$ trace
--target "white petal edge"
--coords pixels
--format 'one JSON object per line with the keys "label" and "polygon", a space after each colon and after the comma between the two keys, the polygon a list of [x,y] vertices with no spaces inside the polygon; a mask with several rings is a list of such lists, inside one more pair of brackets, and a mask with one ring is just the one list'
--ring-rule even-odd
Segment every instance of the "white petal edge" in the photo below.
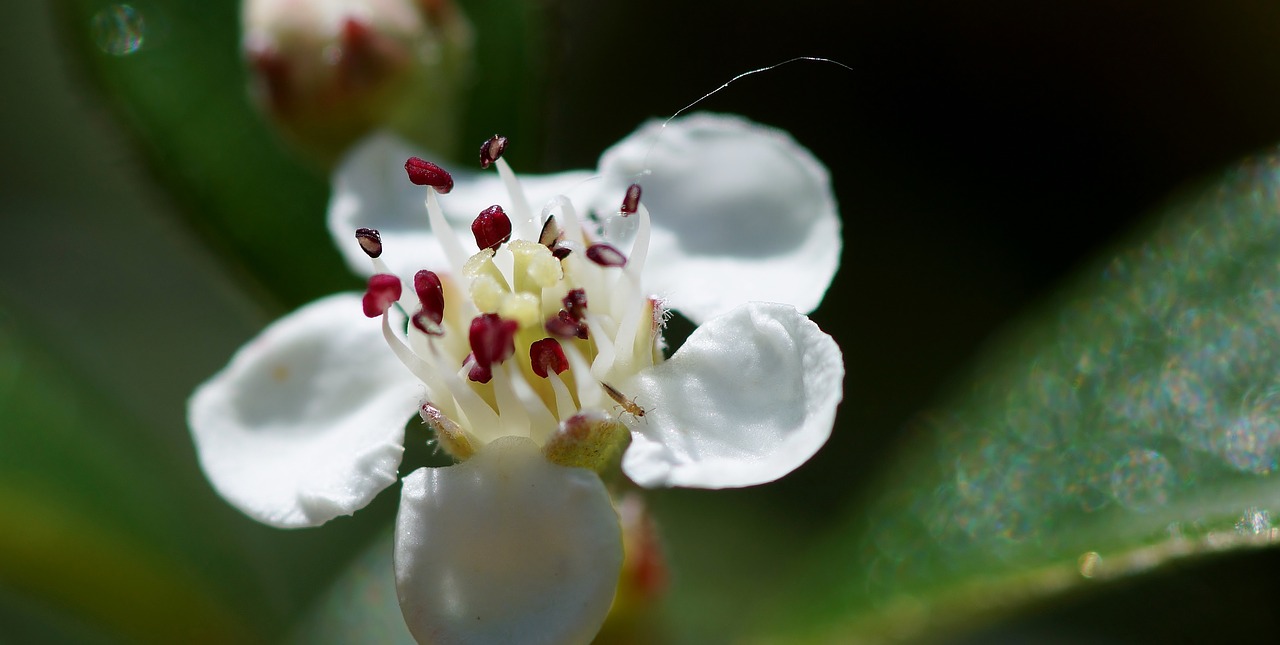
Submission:
{"label": "white petal edge", "polygon": [[601,479],[588,470],[554,465],[545,460],[534,442],[524,437],[503,437],[485,446],[471,460],[446,468],[422,468],[405,477],[396,529],[395,562],[398,595],[409,630],[421,644],[567,644],[591,642],[608,615],[622,562],[620,522]]}
{"label": "white petal edge", "polygon": [[647,487],[672,486],[719,488],[750,486],[777,480],[807,461],[829,439],[837,407],[842,398],[844,369],[842,354],[832,338],[788,304],[748,303],[697,328],[671,359],[639,374],[628,386],[647,413],[633,424],[633,441],[623,458],[623,470],[635,483]]}
{"label": "white petal edge", "polygon": [[[415,149],[393,134],[381,131],[363,139],[350,150],[335,168],[331,180],[332,192],[328,206],[327,223],[330,234],[350,268],[359,275],[372,274],[371,263],[353,236],[357,228],[379,229],[385,252],[382,258],[392,271],[403,278],[411,277],[418,269],[444,270],[450,265],[430,226],[425,205],[427,188],[410,183],[404,168],[405,162],[411,155],[439,163],[453,176],[455,186],[450,193],[439,196],[439,203],[456,236],[468,254],[478,252],[469,226],[479,212],[496,203],[512,214],[512,205],[505,187],[494,168],[480,173],[459,168],[428,152]],[[557,195],[566,194],[577,203],[583,203],[593,195],[600,182],[590,182],[591,173],[583,170],[545,175],[518,174],[536,218],[544,205]]]}
{"label": "white petal edge", "polygon": [[653,233],[644,273],[645,288],[668,297],[672,306],[698,324],[750,300],[790,304],[807,314],[818,307],[838,267],[842,247],[841,224],[829,175],[824,165],[785,132],[732,115],[699,113],[671,120],[664,128],[659,120],[649,122],[604,153],[599,164],[603,180],[593,207],[603,213],[617,210],[626,187],[636,181],[643,187],[642,201],[651,212]]}
{"label": "white petal edge", "polygon": [[358,294],[338,294],[314,302],[276,321],[238,351],[225,368],[196,389],[188,404],[188,419],[202,469],[222,497],[254,519],[279,528],[315,527],[341,515],[348,515],[368,504],[378,492],[395,482],[402,455],[405,423],[416,411],[422,387],[385,346],[378,321],[364,318]]}

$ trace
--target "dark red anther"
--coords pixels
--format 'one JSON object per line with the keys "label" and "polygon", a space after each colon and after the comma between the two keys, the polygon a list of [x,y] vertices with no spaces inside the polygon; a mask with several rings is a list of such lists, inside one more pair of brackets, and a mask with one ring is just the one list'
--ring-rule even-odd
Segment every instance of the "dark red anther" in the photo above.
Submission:
{"label": "dark red anther", "polygon": [[442,195],[451,191],[453,187],[453,180],[450,174],[438,165],[417,157],[412,157],[405,162],[405,169],[411,182],[416,185],[423,185],[430,186]]}
{"label": "dark red anther", "polygon": [[493,205],[483,210],[472,223],[471,228],[477,244],[480,249],[496,250],[502,244],[510,240],[512,229],[511,221],[499,205]]}
{"label": "dark red anther", "polygon": [[560,246],[558,245],[552,249],[552,255],[558,260],[563,260],[571,254],[572,250],[566,246]]}
{"label": "dark red anther", "polygon": [[499,159],[505,150],[508,141],[506,137],[495,134],[483,143],[480,149],[479,156],[482,169],[487,169],[491,164]]}
{"label": "dark red anther", "polygon": [[637,184],[633,183],[626,190],[620,211],[623,216],[627,216],[637,212],[641,195],[641,187]]}
{"label": "dark red anther", "polygon": [[539,237],[539,243],[554,251],[563,234],[555,220],[555,215],[549,215],[541,230]]}
{"label": "dark red anther", "polygon": [[468,368],[467,374],[470,381],[481,383],[488,383],[492,378],[492,370],[488,367],[481,367],[475,360],[474,353],[467,356],[462,365]]}
{"label": "dark red anther", "polygon": [[543,378],[547,378],[550,371],[560,374],[569,369],[569,363],[558,341],[552,338],[545,338],[533,343],[530,347],[530,356],[531,366],[535,374]]}
{"label": "dark red anther", "polygon": [[381,254],[383,249],[379,231],[369,228],[357,228],[355,235],[357,240],[364,252],[371,258],[378,258]]}
{"label": "dark red anther", "polygon": [[424,308],[419,310],[410,317],[410,321],[413,326],[424,334],[435,336],[443,336],[445,332],[444,327],[435,318],[433,314]]}
{"label": "dark red anther", "polygon": [[547,320],[544,326],[547,332],[559,338],[569,340],[576,338],[584,340],[588,339],[588,328],[586,324],[576,320],[566,310],[561,310],[553,317]]}
{"label": "dark red anther", "polygon": [[578,288],[569,291],[562,301],[565,310],[574,321],[580,321],[585,314],[587,306],[587,297],[584,289]]}
{"label": "dark red anther", "polygon": [[435,324],[440,324],[443,319],[445,305],[442,284],[438,275],[430,270],[419,270],[415,275],[413,283],[415,291],[424,310]]}
{"label": "dark red anther", "polygon": [[398,277],[390,274],[375,274],[369,278],[367,289],[362,299],[363,311],[367,317],[374,318],[384,314],[389,307],[400,299],[402,288],[401,283]]}
{"label": "dark red anther", "polygon": [[610,245],[602,243],[598,243],[592,245],[587,248],[586,253],[588,259],[600,266],[609,267],[622,267],[626,265],[627,259],[619,250]]}
{"label": "dark red anther", "polygon": [[514,321],[504,320],[496,314],[489,313],[480,315],[473,319],[469,331],[469,340],[476,363],[480,367],[486,370],[510,357],[514,352],[514,337],[519,325]]}

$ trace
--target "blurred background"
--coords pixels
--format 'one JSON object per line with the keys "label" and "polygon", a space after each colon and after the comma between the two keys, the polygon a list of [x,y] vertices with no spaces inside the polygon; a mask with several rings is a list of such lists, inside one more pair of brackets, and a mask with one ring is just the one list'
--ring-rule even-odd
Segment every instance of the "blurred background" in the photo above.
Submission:
{"label": "blurred background", "polygon": [[[1240,160],[1280,143],[1280,6],[1250,2],[817,2],[751,7],[738,3],[460,0],[475,32],[474,77],[461,91],[461,155],[496,130],[513,137],[512,163],[523,172],[593,167],[600,152],[648,118],[669,116],[739,73],[799,56],[829,57],[847,66],[802,61],[742,79],[697,107],[735,113],[787,130],[829,166],[845,223],[842,268],[814,320],[837,339],[847,356],[846,396],[831,442],[812,462],[779,483],[740,492],[663,491],[651,496],[675,573],[671,595],[653,620],[663,637],[680,642],[736,641],[763,635],[786,641],[797,619],[806,638],[852,640],[841,621],[874,610],[805,577],[826,548],[862,540],[880,492],[914,475],[896,469],[920,414],[963,397],[978,361],[1011,330],[1053,309],[1053,295],[1100,259],[1143,235],[1153,217]],[[375,542],[394,514],[395,494],[320,530],[283,532],[256,525],[220,501],[199,472],[184,419],[185,396],[268,321],[313,298],[361,284],[344,269],[322,226],[327,187],[324,161],[299,155],[252,106],[241,53],[237,2],[60,0],[47,6],[13,2],[0,44],[6,55],[0,214],[7,232],[0,274],[0,642],[253,642],[286,639],[362,549]],[[1278,559],[1271,551],[1241,552],[1165,567],[1152,575],[1052,594],[1027,588],[1025,600],[1003,604],[956,638],[979,642],[1156,642],[1196,633],[1240,640],[1276,628]],[[929,626],[933,599],[922,592],[914,615],[889,620]],[[855,582],[866,572],[849,569],[836,573]]]}

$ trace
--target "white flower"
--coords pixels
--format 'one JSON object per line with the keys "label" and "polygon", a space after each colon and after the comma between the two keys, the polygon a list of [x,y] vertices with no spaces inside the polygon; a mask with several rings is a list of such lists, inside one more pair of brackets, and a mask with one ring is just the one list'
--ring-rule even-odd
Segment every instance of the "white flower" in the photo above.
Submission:
{"label": "white flower", "polygon": [[[405,418],[417,410],[460,465],[416,471],[405,477],[396,543],[397,586],[409,628],[421,642],[589,642],[606,616],[622,558],[618,520],[601,479],[581,466],[600,467],[628,427],[632,443],[621,460],[624,472],[641,486],[735,487],[770,482],[804,463],[828,438],[842,393],[843,364],[838,346],[797,309],[815,308],[834,274],[840,251],[839,223],[825,168],[784,134],[734,117],[701,115],[644,127],[602,155],[598,180],[585,171],[519,179],[497,158],[498,175],[445,175],[387,136],[373,138],[351,153],[336,173],[329,225],[353,266],[372,274],[368,292],[319,300],[274,324],[195,393],[189,419],[206,472],[223,496],[256,519],[282,527],[311,526],[358,509],[396,478]],[[661,330],[667,303],[701,324],[670,360],[663,360]],[[420,205],[424,190],[405,181],[404,170],[428,187],[426,217]],[[482,147],[482,157],[501,155],[497,138]],[[380,332],[395,354],[377,351],[374,335]],[[355,312],[382,317],[381,330]],[[457,226],[473,227],[474,236],[458,235]]]}

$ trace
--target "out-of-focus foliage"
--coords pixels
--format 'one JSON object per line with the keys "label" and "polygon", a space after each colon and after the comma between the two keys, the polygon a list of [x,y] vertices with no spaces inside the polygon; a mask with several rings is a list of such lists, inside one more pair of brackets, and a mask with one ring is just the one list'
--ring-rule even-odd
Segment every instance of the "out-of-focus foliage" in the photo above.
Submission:
{"label": "out-of-focus foliage", "polygon": [[903,635],[937,635],[990,614],[1005,613],[1036,598],[1143,573],[1178,559],[1273,545],[1280,537],[1270,518],[1280,507],[1280,488],[1275,477],[1280,459],[1280,178],[1280,156],[1274,153],[1253,158],[1198,194],[1185,197],[1164,212],[1157,226],[1091,270],[1018,332],[1006,334],[962,382],[949,405],[924,413],[910,429],[912,448],[888,471],[875,503],[854,513],[827,548],[813,553],[797,588],[826,588],[822,601],[805,605],[795,622],[829,638],[891,639]]}

